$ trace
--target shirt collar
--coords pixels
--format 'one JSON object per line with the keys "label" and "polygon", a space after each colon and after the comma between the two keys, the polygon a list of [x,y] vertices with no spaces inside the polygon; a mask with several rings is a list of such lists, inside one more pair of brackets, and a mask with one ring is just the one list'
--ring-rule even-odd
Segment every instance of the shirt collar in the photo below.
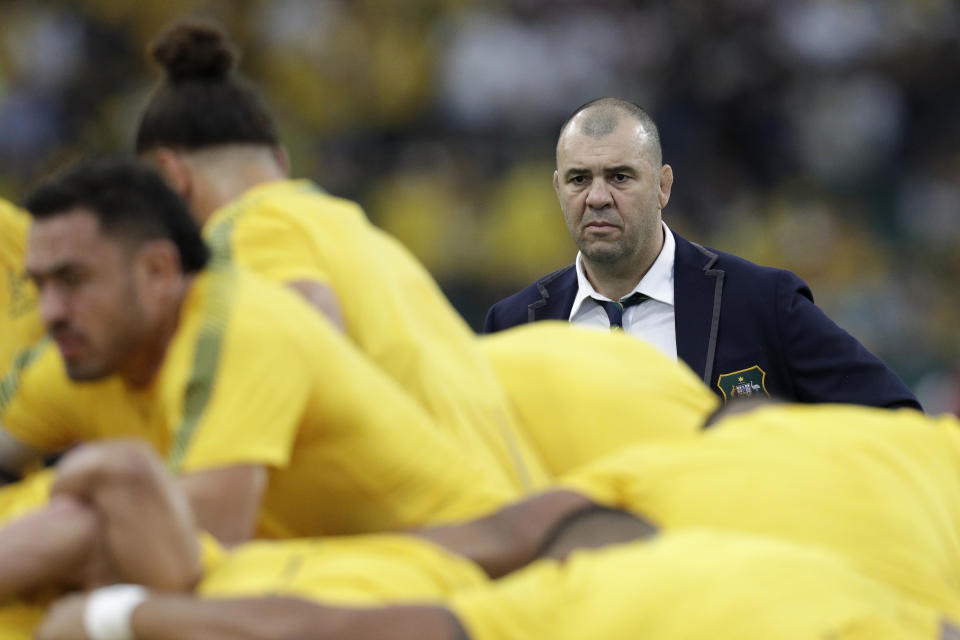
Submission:
{"label": "shirt collar", "polygon": [[[674,306],[674,268],[676,243],[672,233],[665,222],[661,222],[664,233],[664,242],[660,253],[645,275],[630,293],[639,292],[657,301]],[[575,262],[575,269],[577,277],[578,288],[570,314],[571,319],[576,315],[585,300],[592,298],[610,300],[597,292],[586,277],[582,262],[582,253],[578,252]]]}

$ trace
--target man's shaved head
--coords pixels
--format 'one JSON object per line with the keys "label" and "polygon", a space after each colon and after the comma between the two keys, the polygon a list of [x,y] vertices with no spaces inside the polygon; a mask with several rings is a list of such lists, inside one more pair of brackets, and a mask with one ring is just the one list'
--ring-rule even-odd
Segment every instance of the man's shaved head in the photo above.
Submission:
{"label": "man's shaved head", "polygon": [[568,127],[576,126],[578,131],[592,138],[602,138],[612,133],[623,118],[630,118],[639,123],[646,134],[655,167],[662,163],[662,154],[658,129],[649,114],[642,108],[634,103],[616,97],[602,97],[588,102],[577,108],[561,127],[559,138],[562,138]]}

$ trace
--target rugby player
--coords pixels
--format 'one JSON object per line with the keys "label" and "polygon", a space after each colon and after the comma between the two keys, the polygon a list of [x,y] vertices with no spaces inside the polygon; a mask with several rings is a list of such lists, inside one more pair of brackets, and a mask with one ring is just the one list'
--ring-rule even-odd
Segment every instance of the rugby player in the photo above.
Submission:
{"label": "rugby player", "polygon": [[[890,412],[852,407],[769,407],[725,419],[704,437],[690,442],[640,446],[573,474],[556,489],[470,523],[430,529],[415,536],[366,536],[352,539],[248,544],[209,568],[198,590],[206,598],[280,595],[311,599],[328,606],[314,607],[273,599],[238,602],[206,602],[150,596],[135,637],[151,638],[161,613],[185,622],[171,637],[191,637],[189,633],[235,632],[249,624],[250,637],[273,637],[270,631],[314,628],[320,638],[326,629],[390,638],[402,620],[427,637],[449,638],[462,624],[473,637],[581,637],[595,624],[600,638],[619,630],[651,637],[704,637],[711,625],[729,637],[921,637],[938,638],[940,613],[957,621],[958,477],[958,421],[950,417],[933,419],[911,411]],[[340,610],[341,605],[410,602],[446,602],[445,606],[392,607],[373,613]],[[484,579],[514,572],[540,556],[551,557],[491,587]],[[571,551],[637,540],[644,541],[587,555],[579,551],[561,564]],[[679,610],[686,593],[700,615],[666,615]],[[180,562],[188,583],[197,576],[196,563]],[[256,624],[256,618],[270,614],[279,627]],[[79,611],[76,599],[56,614]],[[657,536],[649,515],[667,531]],[[621,506],[637,515],[597,505]],[[189,544],[191,536],[169,537]]]}
{"label": "rugby player", "polygon": [[26,202],[34,218],[25,265],[38,290],[42,317],[51,337],[32,348],[5,379],[0,404],[0,468],[18,474],[42,455],[62,451],[78,442],[120,436],[143,438],[162,454],[181,480],[201,528],[230,543],[257,536],[284,537],[386,530],[461,519],[482,513],[517,496],[506,474],[487,457],[476,455],[440,427],[407,394],[299,297],[215,258],[208,262],[208,250],[182,202],[153,171],[131,160],[84,163],[48,180]]}
{"label": "rugby player", "polygon": [[[47,640],[70,638],[332,638],[602,638],[760,638],[950,638],[955,630],[931,607],[902,597],[887,585],[864,576],[838,552],[770,538],[706,530],[675,531],[657,535],[650,523],[627,513],[603,509],[569,492],[554,492],[509,507],[481,521],[422,534],[428,541],[378,536],[310,544],[304,541],[263,543],[251,553],[243,547],[212,570],[200,585],[201,599],[119,584],[56,604],[37,637]],[[151,574],[151,564],[175,589],[200,577],[186,505],[157,462],[132,443],[114,443],[78,452],[65,460],[53,495],[62,502],[60,518],[73,521],[75,537],[21,536],[20,553],[0,554],[0,567],[29,548],[49,566],[70,567],[76,575],[91,575],[90,565],[112,579]],[[458,555],[479,559],[507,540],[509,531],[518,548],[504,548],[498,562],[522,567],[539,555],[544,558],[500,581],[489,582]],[[0,549],[12,549],[9,529],[2,533]],[[166,536],[155,555],[151,544],[154,533]],[[90,549],[105,549],[106,563]],[[285,596],[250,598],[261,593]],[[141,517],[131,517],[143,505]]]}
{"label": "rugby player", "polygon": [[215,252],[297,291],[343,330],[366,355],[401,386],[476,456],[490,458],[508,474],[516,487],[527,490],[544,484],[546,476],[512,421],[506,397],[468,327],[452,307],[430,275],[401,244],[371,224],[357,204],[332,196],[310,180],[293,180],[272,117],[253,89],[234,73],[235,51],[219,28],[199,21],[175,22],[152,46],[152,55],[165,71],[142,115],[136,137],[136,153],[156,167],[187,203]]}

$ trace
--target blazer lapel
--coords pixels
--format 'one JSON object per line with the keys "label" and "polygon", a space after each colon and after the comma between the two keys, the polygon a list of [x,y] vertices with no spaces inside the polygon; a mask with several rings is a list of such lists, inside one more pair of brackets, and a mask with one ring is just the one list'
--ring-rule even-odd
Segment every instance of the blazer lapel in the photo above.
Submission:
{"label": "blazer lapel", "polygon": [[702,246],[689,242],[675,233],[676,245],[674,271],[676,340],[678,357],[700,376],[707,386],[711,385],[725,271],[712,268],[718,256]]}
{"label": "blazer lapel", "polygon": [[574,264],[557,271],[540,280],[536,285],[541,297],[540,299],[528,305],[528,322],[551,319],[564,320],[568,319],[577,290],[577,280]]}

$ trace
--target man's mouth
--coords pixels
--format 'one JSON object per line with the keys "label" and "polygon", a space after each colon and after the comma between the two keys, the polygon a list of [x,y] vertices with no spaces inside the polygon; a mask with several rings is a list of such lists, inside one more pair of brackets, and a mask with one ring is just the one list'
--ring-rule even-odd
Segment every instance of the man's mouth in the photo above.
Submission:
{"label": "man's mouth", "polygon": [[590,230],[608,231],[617,228],[614,224],[606,222],[600,221],[596,221],[585,224],[585,229]]}
{"label": "man's mouth", "polygon": [[82,350],[84,342],[82,338],[76,334],[56,333],[51,336],[56,343],[64,359],[69,359],[78,354]]}

